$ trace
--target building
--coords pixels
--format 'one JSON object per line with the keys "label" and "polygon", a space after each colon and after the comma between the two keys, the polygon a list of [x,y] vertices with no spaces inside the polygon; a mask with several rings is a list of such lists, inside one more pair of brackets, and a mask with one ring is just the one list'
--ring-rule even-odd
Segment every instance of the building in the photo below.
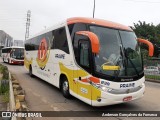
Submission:
{"label": "building", "polygon": [[1,49],[4,47],[8,47],[13,45],[13,38],[2,30],[0,30],[0,57],[1,55]]}
{"label": "building", "polygon": [[18,46],[23,47],[24,45],[24,41],[22,40],[14,40],[13,45],[14,46]]}

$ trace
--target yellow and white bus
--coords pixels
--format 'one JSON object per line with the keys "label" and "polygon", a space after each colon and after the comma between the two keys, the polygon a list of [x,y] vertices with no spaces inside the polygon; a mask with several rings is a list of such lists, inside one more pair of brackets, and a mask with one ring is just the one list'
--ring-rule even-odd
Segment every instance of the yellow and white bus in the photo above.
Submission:
{"label": "yellow and white bus", "polygon": [[76,17],[78,18],[71,18],[38,34],[31,38],[25,41],[25,57],[24,62],[25,66],[29,72],[30,76],[36,76],[61,89],[63,96],[67,98],[71,95],[93,106],[104,106],[113,104],[117,104],[134,100],[140,98],[144,95],[145,87],[144,80],[145,82],[143,67],[143,63],[141,55],[139,43],[143,43],[149,45],[149,55],[153,56],[154,47],[149,41],[142,39],[138,39],[133,31],[129,27],[116,23],[104,20]]}

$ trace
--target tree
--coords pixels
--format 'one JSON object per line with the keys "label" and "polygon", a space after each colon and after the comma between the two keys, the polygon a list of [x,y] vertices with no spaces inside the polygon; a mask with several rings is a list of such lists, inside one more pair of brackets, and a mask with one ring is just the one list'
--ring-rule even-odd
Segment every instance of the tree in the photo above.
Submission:
{"label": "tree", "polygon": [[160,46],[160,25],[159,23],[156,27],[157,33],[157,37],[159,42],[158,42]]}
{"label": "tree", "polygon": [[[160,46],[159,47],[160,43],[160,24],[156,26],[154,25],[152,24],[154,23],[146,23],[144,20],[143,22],[139,21],[137,22],[139,23],[134,23],[134,27],[131,27],[136,34],[138,38],[141,38],[146,39],[153,43],[155,49],[154,54],[155,57],[158,57],[159,53],[158,49]],[[142,45],[142,49],[147,49],[147,46],[146,45]]]}

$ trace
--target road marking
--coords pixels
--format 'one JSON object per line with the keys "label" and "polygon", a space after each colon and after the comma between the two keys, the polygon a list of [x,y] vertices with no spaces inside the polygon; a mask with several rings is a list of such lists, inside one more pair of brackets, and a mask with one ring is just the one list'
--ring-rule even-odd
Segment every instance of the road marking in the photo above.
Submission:
{"label": "road marking", "polygon": [[128,118],[124,118],[124,120],[132,120],[134,119]]}
{"label": "road marking", "polygon": [[26,88],[27,91],[31,91],[31,89],[30,88]]}
{"label": "road marking", "polygon": [[42,98],[42,101],[45,103],[47,103],[47,100],[44,98]]}
{"label": "road marking", "polygon": [[38,97],[39,97],[41,96],[37,93],[33,92],[33,96],[34,95]]}
{"label": "road marking", "polygon": [[71,118],[71,119],[68,120],[75,120]]}
{"label": "road marking", "polygon": [[60,111],[57,107],[53,107],[54,111]]}
{"label": "road marking", "polygon": [[49,106],[55,111],[60,111],[58,108],[53,105]]}

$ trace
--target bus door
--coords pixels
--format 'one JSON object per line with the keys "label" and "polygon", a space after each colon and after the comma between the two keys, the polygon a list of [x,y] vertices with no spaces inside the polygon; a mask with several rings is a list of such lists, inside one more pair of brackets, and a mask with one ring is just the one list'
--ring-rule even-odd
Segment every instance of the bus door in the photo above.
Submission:
{"label": "bus door", "polygon": [[79,71],[78,69],[78,77],[77,92],[80,97],[86,98],[88,98],[83,100],[86,100],[86,102],[91,104],[91,86],[89,78],[90,76],[89,72],[90,74],[91,72],[91,61],[92,61],[91,59],[90,44],[88,40],[85,40],[81,39],[80,41],[79,39],[78,45],[78,49],[79,57],[78,62],[80,67],[81,67]]}

